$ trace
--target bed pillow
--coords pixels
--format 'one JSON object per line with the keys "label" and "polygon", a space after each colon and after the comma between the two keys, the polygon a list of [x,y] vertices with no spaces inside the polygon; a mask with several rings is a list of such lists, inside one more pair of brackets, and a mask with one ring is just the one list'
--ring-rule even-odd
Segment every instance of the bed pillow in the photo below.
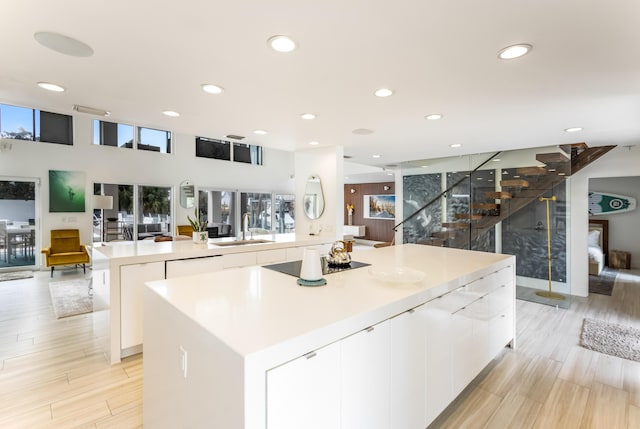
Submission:
{"label": "bed pillow", "polygon": [[589,232],[588,237],[588,246],[591,247],[599,247],[599,241],[600,231],[596,230],[593,230]]}

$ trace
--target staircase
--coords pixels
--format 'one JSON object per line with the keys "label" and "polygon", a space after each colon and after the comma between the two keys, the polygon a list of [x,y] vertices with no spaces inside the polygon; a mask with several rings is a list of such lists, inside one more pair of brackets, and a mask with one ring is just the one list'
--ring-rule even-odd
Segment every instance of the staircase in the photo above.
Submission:
{"label": "staircase", "polygon": [[[535,160],[542,165],[505,169],[509,173],[509,178],[502,178],[494,191],[486,191],[481,194],[482,201],[474,201],[473,191],[470,192],[469,204],[459,208],[458,212],[454,213],[451,220],[441,224],[441,230],[432,232],[430,236],[416,241],[420,244],[449,247],[467,248],[480,236],[493,229],[495,225],[518,212],[540,197],[551,194],[554,188],[568,177],[595,161],[616,146],[606,146],[589,148],[584,142],[560,146],[561,152],[536,153]],[[479,172],[479,168],[487,164],[488,160],[467,175],[470,190],[478,184],[473,179]],[[459,182],[408,217],[405,221],[419,213],[432,203],[450,192]],[[490,158],[495,158],[497,154]]]}

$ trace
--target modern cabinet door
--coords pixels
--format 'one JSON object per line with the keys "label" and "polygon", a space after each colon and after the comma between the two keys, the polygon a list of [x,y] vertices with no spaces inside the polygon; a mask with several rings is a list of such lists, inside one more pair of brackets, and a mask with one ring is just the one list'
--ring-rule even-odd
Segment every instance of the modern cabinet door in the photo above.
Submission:
{"label": "modern cabinet door", "polygon": [[323,429],[340,427],[340,342],[330,345],[273,369],[267,372],[267,429],[291,429],[310,428]]}
{"label": "modern cabinet door", "polygon": [[275,263],[286,262],[286,249],[272,249],[274,250],[256,251],[256,261],[257,265],[262,265]]}
{"label": "modern cabinet door", "polygon": [[427,370],[426,345],[428,311],[424,305],[398,315],[390,320],[391,338],[391,391],[390,428],[423,429],[427,426],[425,412],[427,380],[426,375]]}
{"label": "modern cabinet door", "polygon": [[341,401],[342,405],[341,420],[341,429],[390,429],[389,413],[390,395],[390,324],[388,320],[341,340]]}
{"label": "modern cabinet door", "polygon": [[508,343],[512,341],[515,335],[514,320],[514,299],[513,295],[514,291],[513,285],[509,283],[500,286],[487,296],[489,303],[489,311],[491,317],[489,321],[489,353],[491,357],[495,357]]}
{"label": "modern cabinet door", "polygon": [[241,253],[234,253],[226,254],[222,256],[222,263],[224,269],[231,268],[235,268],[256,265],[256,252],[245,252]]}
{"label": "modern cabinet door", "polygon": [[166,261],[166,278],[169,279],[183,276],[199,274],[209,272],[213,272],[222,270],[222,256],[209,256],[211,257],[206,257],[183,259]]}
{"label": "modern cabinet door", "polygon": [[164,279],[165,271],[165,266],[164,261],[148,263],[122,266],[120,270],[120,296],[121,318],[121,349],[126,349],[130,347],[142,344],[143,340],[143,335],[142,324],[143,320],[142,311],[143,307],[142,298],[142,291],[145,282]]}

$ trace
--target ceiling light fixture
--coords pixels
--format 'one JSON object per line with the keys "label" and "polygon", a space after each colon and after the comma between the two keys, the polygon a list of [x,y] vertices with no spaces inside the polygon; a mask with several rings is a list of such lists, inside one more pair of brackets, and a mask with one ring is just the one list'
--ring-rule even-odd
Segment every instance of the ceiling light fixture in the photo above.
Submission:
{"label": "ceiling light fixture", "polygon": [[307,120],[311,120],[316,118],[316,115],[311,113],[304,113],[300,115],[301,118]]}
{"label": "ceiling light fixture", "polygon": [[491,161],[495,162],[499,162],[502,160],[500,158],[496,158]]}
{"label": "ceiling light fixture", "polygon": [[180,115],[181,114],[175,111],[170,110],[166,110],[162,112],[165,115],[171,117],[179,117]]}
{"label": "ceiling light fixture", "polygon": [[309,145],[317,145],[320,143],[317,141],[311,141],[310,140]]}
{"label": "ceiling light fixture", "polygon": [[108,116],[112,113],[111,112],[101,109],[100,109],[74,104],[72,108],[73,108],[73,110],[81,113],[85,113],[98,116]]}
{"label": "ceiling light fixture", "polygon": [[381,88],[377,90],[376,90],[374,94],[378,97],[385,98],[383,97],[388,97],[392,95],[393,95],[393,91],[391,89],[385,88]]}
{"label": "ceiling light fixture", "polygon": [[278,52],[285,53],[291,52],[297,48],[296,44],[290,37],[282,35],[276,35],[268,38],[268,43],[271,48]]}
{"label": "ceiling light fixture", "polygon": [[221,94],[224,90],[224,88],[220,86],[212,84],[202,84],[201,86],[202,90],[208,93],[213,94]]}
{"label": "ceiling light fixture", "polygon": [[531,51],[533,47],[529,44],[516,44],[504,48],[498,52],[498,58],[505,60],[509,60],[521,57],[525,55]]}
{"label": "ceiling light fixture", "polygon": [[425,119],[430,120],[438,120],[442,118],[444,116],[441,114],[430,114],[426,116],[425,115]]}
{"label": "ceiling light fixture", "polygon": [[253,130],[254,134],[261,135],[265,135],[269,133],[265,130],[257,129],[259,130]]}
{"label": "ceiling light fixture", "polygon": [[460,143],[456,144],[451,144],[450,147],[453,148],[458,148],[462,147],[462,144],[458,144]]}
{"label": "ceiling light fixture", "polygon": [[372,154],[372,158],[379,158],[382,156],[378,154],[374,154],[373,156]]}
{"label": "ceiling light fixture", "polygon": [[369,129],[361,128],[360,128],[352,131],[353,134],[360,135],[369,135],[374,133],[374,131]]}
{"label": "ceiling light fixture", "polygon": [[581,127],[569,127],[571,128],[566,128],[564,131],[569,133],[582,131],[584,129]]}
{"label": "ceiling light fixture", "polygon": [[47,82],[38,82],[37,84],[40,88],[51,91],[56,92],[64,92],[65,88],[59,85]]}

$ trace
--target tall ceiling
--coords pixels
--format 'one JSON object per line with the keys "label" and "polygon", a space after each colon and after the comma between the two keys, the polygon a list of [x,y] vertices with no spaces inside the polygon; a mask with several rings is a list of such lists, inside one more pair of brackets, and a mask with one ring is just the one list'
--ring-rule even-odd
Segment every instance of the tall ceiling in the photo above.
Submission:
{"label": "tall ceiling", "polygon": [[[231,134],[246,136],[243,142],[284,150],[308,149],[310,140],[323,145],[342,145],[353,162],[383,167],[410,160],[501,150],[572,143],[634,145],[640,141],[640,0],[540,0],[536,1],[512,0],[322,0],[166,1],[148,0],[0,0],[0,102],[72,114],[72,105],[78,104],[112,111],[109,120],[216,138]],[[95,52],[89,57],[64,56],[37,43],[34,32],[56,32],[88,44]],[[526,56],[510,61],[497,59],[498,50],[515,43],[530,43],[534,49]],[[291,53],[274,52],[267,44],[268,37],[284,34],[293,38],[299,47]],[[43,81],[58,83],[67,91],[54,94],[35,85]],[[200,87],[209,82],[225,88],[221,95],[207,94]],[[391,97],[379,98],[372,93],[382,86],[396,91]],[[182,115],[176,118],[163,116],[162,110],[175,110]],[[425,121],[426,114],[442,113],[442,120]],[[303,121],[299,115],[310,111],[318,117]],[[367,135],[353,134],[357,128],[374,131]],[[582,132],[566,133],[567,127],[583,127]],[[268,130],[266,136],[252,133],[256,129]]]}

